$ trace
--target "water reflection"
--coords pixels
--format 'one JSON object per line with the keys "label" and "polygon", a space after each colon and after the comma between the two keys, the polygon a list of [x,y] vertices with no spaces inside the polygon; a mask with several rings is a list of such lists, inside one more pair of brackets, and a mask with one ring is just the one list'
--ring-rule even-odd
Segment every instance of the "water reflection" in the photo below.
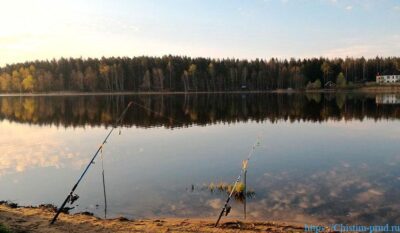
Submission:
{"label": "water reflection", "polygon": [[3,175],[16,172],[23,172],[28,169],[37,168],[53,167],[58,168],[65,166],[68,161],[68,165],[76,168],[80,168],[84,161],[80,157],[80,152],[74,151],[57,136],[57,129],[40,129],[37,127],[33,127],[27,128],[21,125],[15,125],[8,123],[3,123],[1,127],[0,142],[1,140],[0,167],[0,177]]}
{"label": "water reflection", "polygon": [[400,104],[400,95],[398,94],[377,94],[376,97],[376,104],[392,104],[390,105],[396,104]]}
{"label": "water reflection", "polygon": [[182,95],[135,95],[95,96],[11,97],[0,97],[0,119],[5,119],[16,122],[44,125],[54,125],[66,127],[110,125],[130,100],[139,103],[127,115],[124,125],[144,127],[164,126],[169,128],[194,125],[206,125],[220,122],[229,123],[252,120],[257,122],[268,121],[275,122],[279,120],[290,121],[307,121],[318,122],[330,120],[353,119],[362,120],[366,118],[381,119],[400,119],[400,112],[396,106],[387,104],[383,105],[379,104],[392,101],[395,95],[377,95],[334,93],[309,93],[305,94],[202,94]]}
{"label": "water reflection", "polygon": [[292,214],[294,209],[306,216],[312,216],[331,223],[339,222],[354,223],[383,223],[385,222],[395,224],[400,218],[400,214],[398,210],[399,204],[395,197],[400,193],[398,172],[391,170],[391,168],[384,166],[377,168],[375,164],[345,164],[332,168],[326,171],[319,171],[310,174],[304,178],[304,172],[284,172],[277,174],[266,173],[264,176],[264,183],[262,186],[267,190],[273,190],[268,193],[263,200],[263,205],[257,207],[260,211],[277,217],[281,214],[287,213]]}
{"label": "water reflection", "polygon": [[[192,193],[190,185],[232,180],[236,177],[242,161],[261,130],[264,134],[262,144],[250,162],[247,180],[255,195],[245,201],[248,219],[279,220],[305,222],[331,222],[367,224],[398,223],[400,219],[400,210],[398,200],[400,193],[400,146],[397,139],[400,132],[399,109],[396,105],[377,104],[375,95],[355,95],[314,93],[305,95],[262,94],[250,95],[170,95],[50,97],[1,97],[0,146],[0,198],[28,205],[46,203],[59,204],[65,196],[107,131],[104,126],[108,126],[131,99],[151,109],[134,108],[129,112],[120,136],[116,134],[104,148],[104,166],[107,196],[107,217],[124,216],[131,218],[166,217],[203,217],[216,218],[227,196],[224,191],[218,192],[201,191],[201,185],[195,185]],[[101,160],[96,162],[77,191],[80,197],[74,211],[89,211],[103,217],[105,205]],[[239,200],[232,203],[231,218],[243,218],[243,205]]]}

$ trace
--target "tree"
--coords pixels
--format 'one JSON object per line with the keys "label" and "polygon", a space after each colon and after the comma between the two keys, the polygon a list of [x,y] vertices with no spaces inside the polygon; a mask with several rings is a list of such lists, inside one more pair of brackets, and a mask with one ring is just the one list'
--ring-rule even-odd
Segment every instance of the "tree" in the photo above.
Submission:
{"label": "tree", "polygon": [[172,60],[169,60],[167,66],[167,67],[169,74],[169,89],[171,92],[172,88],[172,79],[173,65],[171,61]]}
{"label": "tree", "polygon": [[324,62],[321,67],[321,69],[324,75],[324,81],[323,79],[324,83],[323,82],[324,86],[326,82],[329,81],[329,77],[332,71],[329,62],[325,61]]}
{"label": "tree", "polygon": [[213,87],[214,92],[216,88],[215,83],[216,72],[215,69],[214,65],[211,61],[211,63],[209,63],[208,68],[207,70],[210,76],[213,86]]}
{"label": "tree", "polygon": [[52,86],[51,86],[54,81],[53,79],[53,75],[50,72],[41,70],[41,71],[38,72],[37,81],[37,90],[41,92],[47,92],[51,90]]}
{"label": "tree", "polygon": [[145,75],[144,75],[141,87],[143,90],[150,91],[151,87],[151,75],[149,70],[148,69],[145,73]]}
{"label": "tree", "polygon": [[101,64],[99,67],[99,73],[102,78],[104,82],[105,87],[103,88],[108,91],[112,91],[112,86],[110,80],[110,71],[111,69],[109,65],[105,64]]}
{"label": "tree", "polygon": [[244,63],[244,66],[241,71],[242,75],[241,76],[241,86],[242,88],[245,87],[247,88],[247,82],[248,70],[246,65]]}
{"label": "tree", "polygon": [[78,71],[73,70],[71,74],[71,83],[72,89],[77,90],[83,91],[84,89],[83,78],[84,80],[84,75],[80,70]]}
{"label": "tree", "polygon": [[164,87],[164,75],[162,71],[162,69],[158,68],[153,68],[152,72],[153,82],[153,87],[157,88],[158,90],[163,91]]}
{"label": "tree", "polygon": [[12,82],[11,84],[12,76],[7,73],[2,73],[0,76],[0,90],[3,92],[8,92],[11,90],[11,86]]}
{"label": "tree", "polygon": [[97,86],[97,75],[93,69],[91,69],[93,68],[89,66],[85,69],[84,88],[89,91],[95,91]]}
{"label": "tree", "polygon": [[33,92],[36,82],[33,77],[32,75],[28,75],[22,82],[23,89],[26,91]]}
{"label": "tree", "polygon": [[187,71],[185,70],[181,77],[183,82],[184,90],[186,93],[189,89],[189,83],[188,76],[189,76]]}
{"label": "tree", "polygon": [[336,82],[337,87],[341,87],[342,88],[346,86],[346,80],[344,75],[341,71],[337,77]]}
{"label": "tree", "polygon": [[192,82],[195,89],[196,92],[197,90],[197,81],[196,77],[197,67],[195,64],[191,64],[189,67],[188,73],[192,76]]}
{"label": "tree", "polygon": [[16,70],[15,69],[12,73],[12,90],[18,92],[22,92],[22,91],[21,78],[22,80],[20,73]]}
{"label": "tree", "polygon": [[400,58],[396,59],[395,64],[396,69],[399,73],[400,71],[400,59],[398,59]]}
{"label": "tree", "polygon": [[316,89],[320,89],[321,87],[321,82],[318,78],[314,83],[314,88]]}

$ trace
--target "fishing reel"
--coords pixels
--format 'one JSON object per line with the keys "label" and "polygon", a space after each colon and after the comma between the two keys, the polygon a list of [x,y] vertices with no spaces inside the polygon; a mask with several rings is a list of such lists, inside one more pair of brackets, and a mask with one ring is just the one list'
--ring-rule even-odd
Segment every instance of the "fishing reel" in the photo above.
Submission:
{"label": "fishing reel", "polygon": [[229,205],[228,204],[224,210],[225,216],[229,216],[227,215],[229,214],[231,210],[231,206]]}
{"label": "fishing reel", "polygon": [[77,200],[80,198],[79,197],[77,194],[73,194],[69,195],[68,203],[69,201],[71,205]]}

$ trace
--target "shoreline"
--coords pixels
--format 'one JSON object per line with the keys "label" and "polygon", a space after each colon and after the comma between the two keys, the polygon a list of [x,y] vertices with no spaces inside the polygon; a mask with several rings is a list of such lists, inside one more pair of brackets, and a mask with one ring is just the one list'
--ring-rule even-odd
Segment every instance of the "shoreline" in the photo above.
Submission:
{"label": "shoreline", "polygon": [[0,97],[6,97],[11,96],[9,97],[18,96],[90,96],[113,95],[183,95],[206,94],[235,94],[258,93],[272,93],[272,91],[222,91],[220,92],[60,92],[38,93],[5,93],[1,94],[0,92]]}
{"label": "shoreline", "polygon": [[54,225],[48,224],[54,215],[54,209],[47,207],[26,207],[10,206],[4,203],[0,205],[0,223],[9,229],[13,232],[41,232],[45,233],[56,232],[153,232],[210,232],[214,233],[225,232],[304,232],[304,225],[291,223],[267,221],[240,221],[233,219],[223,218],[219,226],[214,228],[215,219],[201,218],[158,218],[131,220],[122,217],[113,219],[103,219],[90,215],[90,213],[64,214],[62,213]]}
{"label": "shoreline", "polygon": [[38,93],[0,93],[0,97],[12,97],[25,96],[29,97],[40,96],[100,96],[104,95],[108,96],[113,95],[194,95],[201,94],[199,95],[208,94],[261,94],[266,93],[282,94],[305,93],[303,94],[312,93],[400,93],[400,85],[396,85],[392,86],[365,86],[353,89],[312,89],[308,90],[302,89],[282,89],[259,91],[219,91],[211,92],[207,91],[193,92],[158,92],[154,91],[150,92],[134,92],[130,91],[120,92],[84,92],[62,91],[58,92]]}

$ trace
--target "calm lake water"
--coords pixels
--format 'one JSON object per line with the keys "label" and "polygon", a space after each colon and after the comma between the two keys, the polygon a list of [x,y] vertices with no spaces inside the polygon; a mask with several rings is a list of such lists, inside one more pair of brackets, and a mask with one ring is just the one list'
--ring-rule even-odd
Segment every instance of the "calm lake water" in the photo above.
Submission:
{"label": "calm lake water", "polygon": [[[400,223],[400,142],[400,95],[323,94],[234,94],[103,96],[0,97],[0,199],[13,201],[23,205],[34,205],[45,203],[60,205],[116,119],[129,101],[137,103],[127,114],[125,120],[105,146],[103,154],[108,207],[107,217],[124,216],[130,218],[171,217],[203,217],[216,218],[227,195],[217,191],[212,192],[204,187],[211,182],[233,182],[241,168],[241,163],[260,134],[263,140],[250,161],[247,175],[248,187],[256,194],[246,202],[248,219],[297,221],[303,223],[318,222],[333,223]],[[74,204],[75,208],[72,212],[81,211],[94,212],[97,216],[104,217],[104,203],[102,179],[102,164],[99,156],[76,191],[81,198]],[[243,202],[234,199],[230,217],[243,219]]]}

